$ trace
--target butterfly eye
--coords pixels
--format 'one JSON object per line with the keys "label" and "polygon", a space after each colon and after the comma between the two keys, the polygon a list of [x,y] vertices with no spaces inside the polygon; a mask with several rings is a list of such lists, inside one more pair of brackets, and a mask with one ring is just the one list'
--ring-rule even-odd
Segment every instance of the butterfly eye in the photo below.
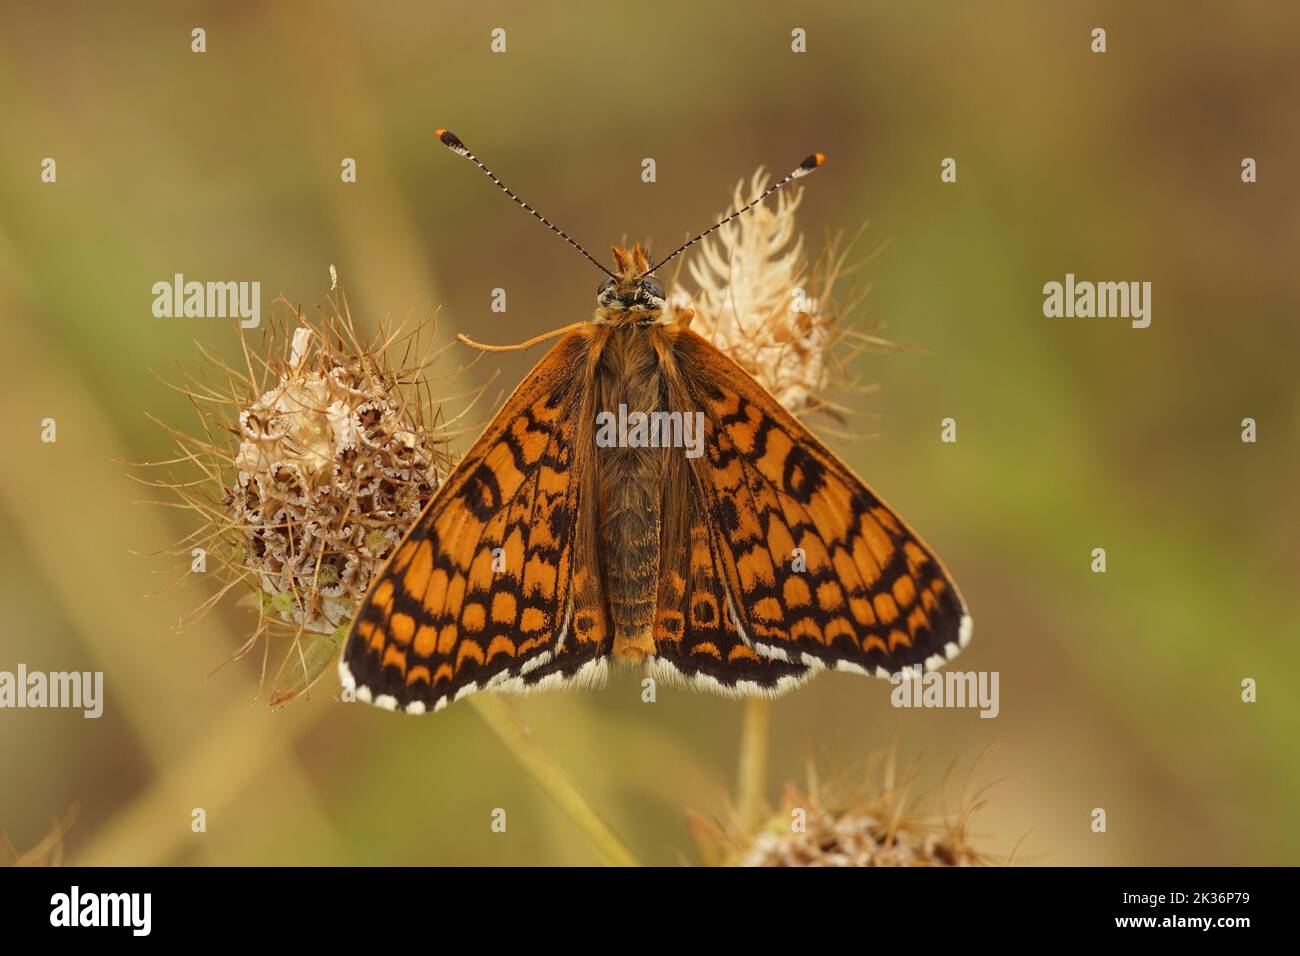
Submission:
{"label": "butterfly eye", "polygon": [[641,280],[641,288],[643,296],[648,299],[662,301],[665,297],[664,289],[658,281],[650,277],[646,277]]}
{"label": "butterfly eye", "polygon": [[608,308],[612,306],[616,299],[617,293],[615,280],[611,278],[603,281],[599,286],[597,292],[597,305],[601,308]]}

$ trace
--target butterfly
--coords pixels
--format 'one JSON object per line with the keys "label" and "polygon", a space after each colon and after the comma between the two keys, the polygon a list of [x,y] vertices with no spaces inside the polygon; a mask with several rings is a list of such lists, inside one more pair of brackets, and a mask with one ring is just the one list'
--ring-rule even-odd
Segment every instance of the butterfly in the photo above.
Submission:
{"label": "butterfly", "polygon": [[387,709],[424,714],[478,691],[518,692],[601,684],[615,659],[640,664],[654,677],[732,696],[781,694],[824,668],[880,676],[943,665],[970,641],[971,616],[944,565],[902,519],[738,364],[689,327],[692,311],[671,308],[654,271],[691,245],[825,161],[816,153],[758,197],[652,266],[641,247],[613,248],[613,271],[510,191],[453,133],[439,129],[440,142],[478,166],[506,193],[605,272],[592,319],[570,326],[516,389],[438,490],[372,583],[353,624],[338,665],[345,694]]}

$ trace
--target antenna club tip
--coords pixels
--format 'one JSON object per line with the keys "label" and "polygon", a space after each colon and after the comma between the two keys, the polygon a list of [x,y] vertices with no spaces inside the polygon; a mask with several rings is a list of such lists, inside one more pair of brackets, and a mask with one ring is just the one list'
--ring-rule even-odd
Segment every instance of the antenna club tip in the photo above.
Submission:
{"label": "antenna club tip", "polygon": [[825,163],[826,157],[824,153],[814,153],[806,158],[791,174],[791,178],[799,178],[807,175],[815,170]]}
{"label": "antenna club tip", "polygon": [[435,135],[440,141],[444,145],[458,154],[464,156],[468,156],[469,152],[463,143],[454,133],[447,129],[443,128],[435,129]]}

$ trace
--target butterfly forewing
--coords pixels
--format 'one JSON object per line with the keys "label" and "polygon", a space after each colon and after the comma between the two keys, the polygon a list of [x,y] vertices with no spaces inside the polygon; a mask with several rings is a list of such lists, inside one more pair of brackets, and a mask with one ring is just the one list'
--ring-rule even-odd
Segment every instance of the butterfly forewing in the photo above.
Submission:
{"label": "butterfly forewing", "polygon": [[[603,664],[603,618],[583,609],[600,603],[590,574],[574,565],[573,539],[584,475],[582,464],[575,456],[580,371],[586,357],[583,337],[574,333],[556,345],[522,383],[440,489],[373,583],[355,621],[339,666],[343,682],[361,700],[418,713],[439,708],[465,694],[484,689],[521,690],[591,675]],[[574,615],[575,594],[582,598]]]}

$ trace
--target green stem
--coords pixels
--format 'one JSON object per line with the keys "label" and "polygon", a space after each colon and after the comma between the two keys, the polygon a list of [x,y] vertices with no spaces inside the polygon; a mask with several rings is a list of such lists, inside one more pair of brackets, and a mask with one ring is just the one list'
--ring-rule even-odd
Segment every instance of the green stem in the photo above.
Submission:
{"label": "green stem", "polygon": [[770,700],[762,697],[752,697],[745,700],[743,707],[741,739],[738,778],[738,810],[741,824],[746,827],[757,826],[762,820],[765,803],[765,794],[768,764],[768,746],[770,723]]}
{"label": "green stem", "polygon": [[473,694],[469,699],[479,715],[539,785],[583,832],[609,864],[621,866],[638,866],[638,862],[603,819],[581,793],[570,776],[538,743],[508,703],[495,694]]}

